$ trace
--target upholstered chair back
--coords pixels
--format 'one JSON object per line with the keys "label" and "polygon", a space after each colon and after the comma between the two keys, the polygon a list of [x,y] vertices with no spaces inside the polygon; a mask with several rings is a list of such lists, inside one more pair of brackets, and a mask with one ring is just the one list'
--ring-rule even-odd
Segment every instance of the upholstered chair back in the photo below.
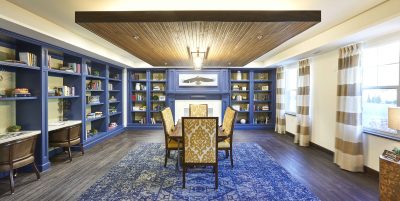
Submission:
{"label": "upholstered chair back", "polygon": [[231,107],[227,107],[227,109],[225,111],[222,127],[222,131],[226,134],[232,134],[234,126],[234,122],[236,121],[237,112],[233,109]]}
{"label": "upholstered chair back", "polygon": [[189,107],[189,116],[192,117],[207,117],[208,115],[208,105],[206,104],[190,104]]}
{"label": "upholstered chair back", "polygon": [[171,109],[168,107],[161,111],[162,122],[163,120],[164,131],[166,135],[170,135],[175,129],[174,121]]}
{"label": "upholstered chair back", "polygon": [[183,150],[184,152],[184,164],[211,164],[217,162],[217,147],[218,125],[218,117],[182,117],[182,130],[184,146]]}
{"label": "upholstered chair back", "polygon": [[6,171],[10,170],[10,164],[13,164],[14,169],[30,164],[34,162],[34,156],[37,136],[33,136],[33,137],[26,138],[6,143],[0,145],[0,171]]}
{"label": "upholstered chair back", "polygon": [[61,129],[54,131],[52,131],[49,135],[49,142],[52,143],[68,143],[68,141],[74,141],[78,139],[80,139],[81,129],[81,124],[73,126],[72,126],[68,128]]}

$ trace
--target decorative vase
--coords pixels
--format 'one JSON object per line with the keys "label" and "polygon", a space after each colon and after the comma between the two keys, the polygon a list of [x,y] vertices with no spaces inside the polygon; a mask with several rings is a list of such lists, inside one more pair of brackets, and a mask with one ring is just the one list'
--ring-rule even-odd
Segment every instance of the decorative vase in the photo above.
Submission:
{"label": "decorative vase", "polygon": [[139,91],[141,88],[141,87],[140,83],[136,83],[135,90]]}
{"label": "decorative vase", "polygon": [[242,76],[241,71],[237,71],[237,80],[242,80]]}
{"label": "decorative vase", "polygon": [[246,122],[246,120],[245,119],[241,119],[240,122],[241,124],[245,124]]}

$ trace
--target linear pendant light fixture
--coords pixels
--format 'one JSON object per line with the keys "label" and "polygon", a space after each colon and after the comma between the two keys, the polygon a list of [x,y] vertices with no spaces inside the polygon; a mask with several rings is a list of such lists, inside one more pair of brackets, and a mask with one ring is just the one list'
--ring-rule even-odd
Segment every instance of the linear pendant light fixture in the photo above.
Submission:
{"label": "linear pendant light fixture", "polygon": [[187,48],[189,55],[189,56],[192,60],[193,64],[195,70],[201,70],[202,67],[205,59],[207,59],[207,55],[209,50],[209,46],[205,52],[200,51],[200,48],[197,48],[197,51],[193,52],[189,50],[191,49],[188,47]]}

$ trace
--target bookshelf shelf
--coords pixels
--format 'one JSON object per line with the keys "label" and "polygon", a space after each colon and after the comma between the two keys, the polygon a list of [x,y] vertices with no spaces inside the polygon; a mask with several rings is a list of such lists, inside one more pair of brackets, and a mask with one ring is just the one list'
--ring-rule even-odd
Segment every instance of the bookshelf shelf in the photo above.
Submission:
{"label": "bookshelf shelf", "polygon": [[80,96],[48,96],[48,99],[69,99],[76,98],[80,98]]}
{"label": "bookshelf shelf", "polygon": [[90,122],[95,121],[102,119],[106,118],[105,117],[104,114],[103,116],[94,118],[86,118],[86,122]]}
{"label": "bookshelf shelf", "polygon": [[70,72],[66,71],[51,69],[50,69],[48,70],[49,74],[58,75],[56,74],[65,75],[80,76],[82,75],[79,73]]}
{"label": "bookshelf shelf", "polygon": [[10,97],[0,98],[0,101],[15,101],[30,100],[34,100],[38,99],[38,97],[34,97],[35,96],[31,97]]}
{"label": "bookshelf shelf", "polygon": [[120,101],[109,101],[109,104],[116,104],[120,103]]}
{"label": "bookshelf shelf", "polygon": [[103,80],[106,78],[104,77],[93,75],[86,75],[86,78],[89,79],[94,79]]}
{"label": "bookshelf shelf", "polygon": [[104,105],[104,103],[89,103],[91,104],[86,104],[86,106],[95,106]]}
{"label": "bookshelf shelf", "polygon": [[86,90],[86,92],[104,92],[104,90]]}
{"label": "bookshelf shelf", "polygon": [[123,113],[121,112],[117,112],[113,113],[110,113],[109,116],[119,115]]}
{"label": "bookshelf shelf", "polygon": [[265,82],[266,83],[270,83],[274,81],[270,80],[254,80],[254,83],[264,83]]}
{"label": "bookshelf shelf", "polygon": [[0,61],[0,66],[4,67],[17,68],[21,68],[31,70],[41,70],[41,68],[40,67],[32,66],[26,65],[28,64],[16,63],[12,62]]}
{"label": "bookshelf shelf", "polygon": [[145,113],[148,111],[142,110],[133,110],[130,112],[135,113]]}
{"label": "bookshelf shelf", "polygon": [[109,78],[109,81],[117,82],[121,82],[123,81],[119,79]]}
{"label": "bookshelf shelf", "polygon": [[110,92],[120,92],[122,90],[107,90]]}

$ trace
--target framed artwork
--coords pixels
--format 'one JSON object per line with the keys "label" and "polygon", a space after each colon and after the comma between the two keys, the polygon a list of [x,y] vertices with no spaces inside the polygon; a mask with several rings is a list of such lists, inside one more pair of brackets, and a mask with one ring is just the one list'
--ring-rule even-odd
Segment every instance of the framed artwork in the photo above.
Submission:
{"label": "framed artwork", "polygon": [[214,86],[218,86],[218,74],[179,74],[179,86],[201,87],[207,87]]}

